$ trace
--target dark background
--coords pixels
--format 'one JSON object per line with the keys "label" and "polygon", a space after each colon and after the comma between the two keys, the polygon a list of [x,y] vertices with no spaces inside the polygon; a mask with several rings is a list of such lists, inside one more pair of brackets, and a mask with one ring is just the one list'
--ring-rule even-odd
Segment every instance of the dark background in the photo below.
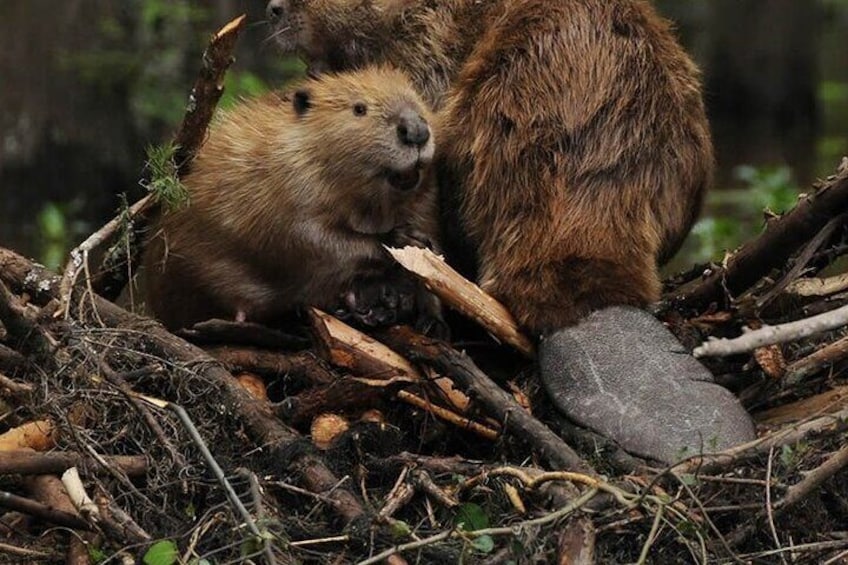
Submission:
{"label": "dark background", "polygon": [[[0,1],[0,245],[9,246],[54,266],[62,262],[66,251],[120,209],[120,193],[129,193],[131,201],[143,193],[138,185],[147,145],[168,139],[178,122],[208,36],[233,17],[246,12],[249,21],[230,77],[226,102],[279,85],[302,70],[300,63],[278,56],[264,24],[264,1],[212,0],[203,1],[135,0]],[[848,2],[839,0],[669,0],[657,3],[661,11],[676,22],[682,40],[704,70],[706,95],[717,147],[720,172],[703,218],[673,267],[717,257],[760,229],[762,208],[780,211],[792,205],[799,188],[831,172],[848,149],[848,59],[845,49],[848,26]]]}

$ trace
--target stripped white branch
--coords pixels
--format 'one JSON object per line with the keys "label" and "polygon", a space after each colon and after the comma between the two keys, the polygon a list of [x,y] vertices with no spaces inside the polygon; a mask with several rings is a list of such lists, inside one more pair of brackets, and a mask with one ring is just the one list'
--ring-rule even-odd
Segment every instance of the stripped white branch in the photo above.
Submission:
{"label": "stripped white branch", "polygon": [[696,357],[719,356],[726,356],[750,351],[768,345],[793,341],[848,325],[848,305],[828,312],[793,322],[774,326],[765,326],[756,330],[749,330],[741,336],[733,339],[718,339],[712,338],[695,349],[693,353]]}

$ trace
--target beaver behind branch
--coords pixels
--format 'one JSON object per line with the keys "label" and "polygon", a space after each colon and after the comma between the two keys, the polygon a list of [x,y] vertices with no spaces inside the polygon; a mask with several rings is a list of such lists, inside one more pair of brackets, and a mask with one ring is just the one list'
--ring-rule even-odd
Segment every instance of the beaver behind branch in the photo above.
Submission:
{"label": "beaver behind branch", "polygon": [[164,215],[145,252],[143,283],[152,312],[170,328],[184,327],[211,317],[268,321],[300,304],[331,308],[358,278],[381,274],[391,263],[380,244],[394,234],[410,228],[435,239],[435,192],[429,169],[434,150],[429,110],[402,73],[382,68],[310,79],[286,96],[273,94],[238,105],[218,120],[183,182],[190,192],[190,205]]}
{"label": "beaver behind branch", "polygon": [[366,0],[358,3],[339,0],[271,0],[268,10],[283,50],[301,52],[316,69],[344,70],[389,60],[410,75],[430,102],[440,107],[440,142],[437,163],[448,259],[479,279],[480,284],[510,307],[524,327],[537,334],[573,324],[590,311],[614,304],[643,306],[659,298],[658,264],[675,253],[694,221],[713,170],[712,146],[696,67],[675,40],[668,25],[647,2],[636,0]]}

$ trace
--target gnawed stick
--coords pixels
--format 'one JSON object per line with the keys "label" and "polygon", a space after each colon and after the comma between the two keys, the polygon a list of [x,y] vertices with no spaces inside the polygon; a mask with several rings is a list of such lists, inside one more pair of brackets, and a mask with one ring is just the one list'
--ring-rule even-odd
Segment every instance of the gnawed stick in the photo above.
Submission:
{"label": "gnawed stick", "polygon": [[[348,369],[362,380],[383,381],[397,383],[433,383],[448,403],[461,413],[465,411],[470,403],[469,398],[454,387],[449,379],[442,377],[430,379],[426,378],[404,358],[381,343],[327,314],[316,309],[311,309],[311,315],[314,329],[318,337],[319,348],[326,359],[334,364]],[[427,410],[435,416],[463,429],[467,429],[488,439],[495,439],[498,435],[498,431],[434,404],[406,391],[399,391],[397,398],[409,404]]]}
{"label": "gnawed stick", "polygon": [[441,299],[444,303],[476,321],[498,340],[512,346],[527,357],[535,357],[534,345],[519,329],[511,313],[500,303],[475,284],[469,281],[453,269],[440,257],[428,249],[410,246],[400,249],[386,247],[390,254],[406,269],[421,279],[427,288]]}
{"label": "gnawed stick", "polygon": [[726,356],[749,351],[767,345],[792,341],[848,325],[848,304],[831,311],[804,319],[775,326],[764,326],[760,329],[748,331],[739,337],[731,339],[711,339],[704,343],[693,351],[694,357],[721,356]]}
{"label": "gnawed stick", "polygon": [[[63,274],[60,297],[66,313],[71,290],[82,270],[87,269],[88,254],[105,241],[112,238],[121,225],[128,225],[132,233],[129,241],[116,244],[108,250],[100,269],[90,281],[92,291],[108,299],[116,299],[130,278],[125,266],[136,264],[141,253],[143,234],[161,206],[153,194],[144,197],[128,209],[126,214],[122,214],[112,220],[73,251]],[[203,143],[208,125],[222,95],[225,74],[234,60],[233,55],[238,38],[245,25],[246,17],[242,15],[223,26],[211,39],[203,55],[201,69],[191,92],[182,123],[174,139],[176,149],[175,162],[179,176],[185,175],[194,156]]]}

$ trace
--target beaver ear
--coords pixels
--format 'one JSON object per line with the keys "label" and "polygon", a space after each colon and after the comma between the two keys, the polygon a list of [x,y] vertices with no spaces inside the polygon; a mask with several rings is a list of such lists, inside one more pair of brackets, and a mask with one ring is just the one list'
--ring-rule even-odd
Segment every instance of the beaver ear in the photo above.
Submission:
{"label": "beaver ear", "polygon": [[307,112],[312,107],[311,94],[307,89],[300,89],[295,92],[293,96],[293,107],[297,115],[301,116]]}

